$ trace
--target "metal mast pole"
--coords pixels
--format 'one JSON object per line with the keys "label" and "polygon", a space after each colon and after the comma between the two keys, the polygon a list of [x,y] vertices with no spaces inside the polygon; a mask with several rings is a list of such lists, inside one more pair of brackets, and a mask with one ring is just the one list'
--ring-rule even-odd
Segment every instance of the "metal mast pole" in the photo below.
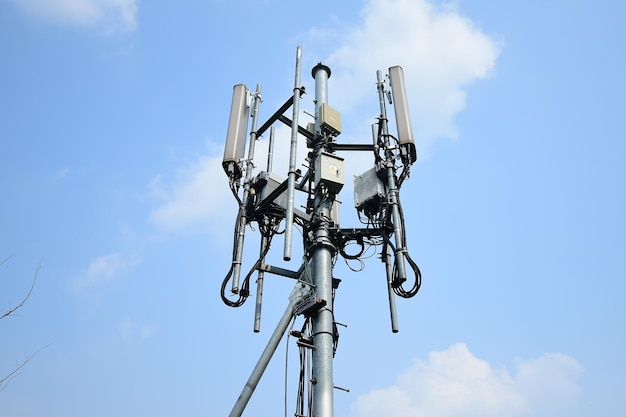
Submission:
{"label": "metal mast pole", "polygon": [[[323,187],[316,183],[315,194],[315,209],[311,223],[313,235],[313,241],[310,247],[310,252],[313,280],[316,296],[326,301],[326,306],[317,311],[312,318],[313,340],[315,347],[312,353],[312,378],[313,382],[312,405],[312,417],[333,417],[333,372],[334,320],[332,309],[332,259],[336,250],[330,239],[330,233],[329,226],[334,195],[324,191]],[[330,68],[318,63],[312,70],[312,74],[315,80],[315,93],[316,135],[318,142],[314,144],[312,167],[315,166],[315,158],[319,158],[321,153],[324,149],[320,126],[320,108],[327,100],[327,81],[330,76]]]}
{"label": "metal mast pole", "polygon": [[[377,81],[379,97],[381,131],[385,147],[385,165],[387,173],[387,178],[388,200],[391,210],[396,249],[395,254],[396,265],[399,283],[406,281],[407,277],[405,263],[405,258],[404,254],[406,250],[404,243],[403,231],[401,228],[400,215],[398,205],[398,197],[399,191],[396,183],[394,171],[394,161],[395,157],[391,150],[391,145],[389,137],[388,124],[387,116],[384,101],[384,90],[382,73],[379,69],[377,72]],[[397,330],[397,323],[394,329]]]}
{"label": "metal mast pole", "polygon": [[292,131],[290,145],[290,152],[287,193],[287,203],[285,219],[285,234],[283,259],[288,262],[291,258],[292,235],[294,218],[294,201],[296,174],[297,143],[298,133],[298,122],[300,97],[302,93],[300,84],[301,72],[301,56],[302,52],[300,46],[297,46],[295,79],[293,93]]}
{"label": "metal mast pole", "polygon": [[232,410],[228,417],[240,417],[244,410],[258,384],[265,370],[285,333],[294,314],[295,307],[306,293],[308,289],[304,285],[297,283],[289,297],[289,304],[278,324],[268,343],[251,374]]}
{"label": "metal mast pole", "polygon": [[240,289],[239,286],[243,253],[243,247],[245,235],[245,229],[248,221],[245,208],[250,194],[252,175],[252,171],[254,167],[253,162],[257,137],[257,130],[258,111],[261,100],[261,84],[257,84],[256,93],[254,94],[252,108],[252,128],[250,134],[248,149],[248,157],[246,161],[246,174],[244,182],[244,188],[243,197],[239,206],[239,212],[238,216],[239,222],[236,238],[236,250],[233,262],[233,272],[232,293],[238,294]]}

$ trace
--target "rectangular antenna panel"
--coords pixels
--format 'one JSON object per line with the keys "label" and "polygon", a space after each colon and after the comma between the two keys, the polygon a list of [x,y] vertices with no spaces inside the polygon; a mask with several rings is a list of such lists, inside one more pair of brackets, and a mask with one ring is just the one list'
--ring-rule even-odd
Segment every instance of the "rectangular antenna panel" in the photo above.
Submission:
{"label": "rectangular antenna panel", "polygon": [[241,168],[238,163],[244,156],[249,114],[248,95],[248,90],[244,84],[236,84],[233,89],[233,96],[229,121],[222,165],[227,175],[236,177],[237,179],[241,177]]}
{"label": "rectangular antenna panel", "polygon": [[399,144],[405,153],[405,156],[409,157],[412,163],[417,160],[417,155],[410,118],[406,93],[405,86],[403,69],[399,66],[394,66],[389,68],[389,76],[391,87],[397,130]]}

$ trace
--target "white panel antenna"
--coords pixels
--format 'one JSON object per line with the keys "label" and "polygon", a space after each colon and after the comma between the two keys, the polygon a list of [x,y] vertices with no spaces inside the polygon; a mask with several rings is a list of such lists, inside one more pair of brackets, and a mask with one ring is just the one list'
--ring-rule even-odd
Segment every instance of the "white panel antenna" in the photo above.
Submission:
{"label": "white panel antenna", "polygon": [[233,96],[225,146],[222,165],[226,173],[231,179],[238,180],[242,174],[242,168],[239,162],[244,156],[245,144],[247,137],[247,132],[250,107],[248,103],[249,91],[244,84],[236,84],[233,89]]}
{"label": "white panel antenna", "polygon": [[407,97],[405,88],[404,75],[402,67],[398,66],[389,67],[389,76],[393,101],[397,130],[398,139],[403,158],[409,159],[411,164],[417,160],[417,153],[413,136]]}

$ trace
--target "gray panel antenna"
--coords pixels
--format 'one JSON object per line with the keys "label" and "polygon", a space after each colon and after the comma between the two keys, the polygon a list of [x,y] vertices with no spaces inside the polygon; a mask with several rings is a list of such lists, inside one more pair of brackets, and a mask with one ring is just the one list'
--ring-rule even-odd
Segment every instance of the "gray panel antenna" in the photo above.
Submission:
{"label": "gray panel antenna", "polygon": [[408,102],[405,88],[404,75],[402,67],[398,66],[389,67],[389,76],[391,87],[397,130],[398,140],[403,152],[403,157],[409,158],[412,164],[417,160],[417,153],[414,141],[413,134],[408,106]]}
{"label": "gray panel antenna", "polygon": [[225,146],[222,165],[227,175],[236,180],[240,178],[242,174],[242,169],[239,163],[244,156],[249,114],[248,97],[248,90],[244,84],[236,84],[233,89],[233,96]]}

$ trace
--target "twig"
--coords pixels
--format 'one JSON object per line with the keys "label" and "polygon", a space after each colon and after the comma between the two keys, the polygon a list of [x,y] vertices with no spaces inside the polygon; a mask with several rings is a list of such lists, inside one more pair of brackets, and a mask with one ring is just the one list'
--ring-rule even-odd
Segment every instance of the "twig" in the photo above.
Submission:
{"label": "twig", "polygon": [[49,344],[40,348],[31,355],[30,356],[26,355],[24,361],[20,364],[11,372],[1,379],[0,380],[0,392],[2,392],[13,378],[19,375],[19,371],[35,356],[43,349],[49,346]]}
{"label": "twig", "polygon": [[0,266],[4,264],[7,261],[15,255],[13,254],[8,256],[0,262]]}
{"label": "twig", "polygon": [[[31,295],[35,286],[37,279],[38,273],[41,268],[42,261],[44,260],[40,260],[37,266],[33,279],[32,284],[27,294],[17,306],[8,310],[0,316],[0,320],[6,317],[11,315],[20,308],[24,306],[24,305]],[[11,255],[0,262],[0,266],[9,259],[14,255]]]}

